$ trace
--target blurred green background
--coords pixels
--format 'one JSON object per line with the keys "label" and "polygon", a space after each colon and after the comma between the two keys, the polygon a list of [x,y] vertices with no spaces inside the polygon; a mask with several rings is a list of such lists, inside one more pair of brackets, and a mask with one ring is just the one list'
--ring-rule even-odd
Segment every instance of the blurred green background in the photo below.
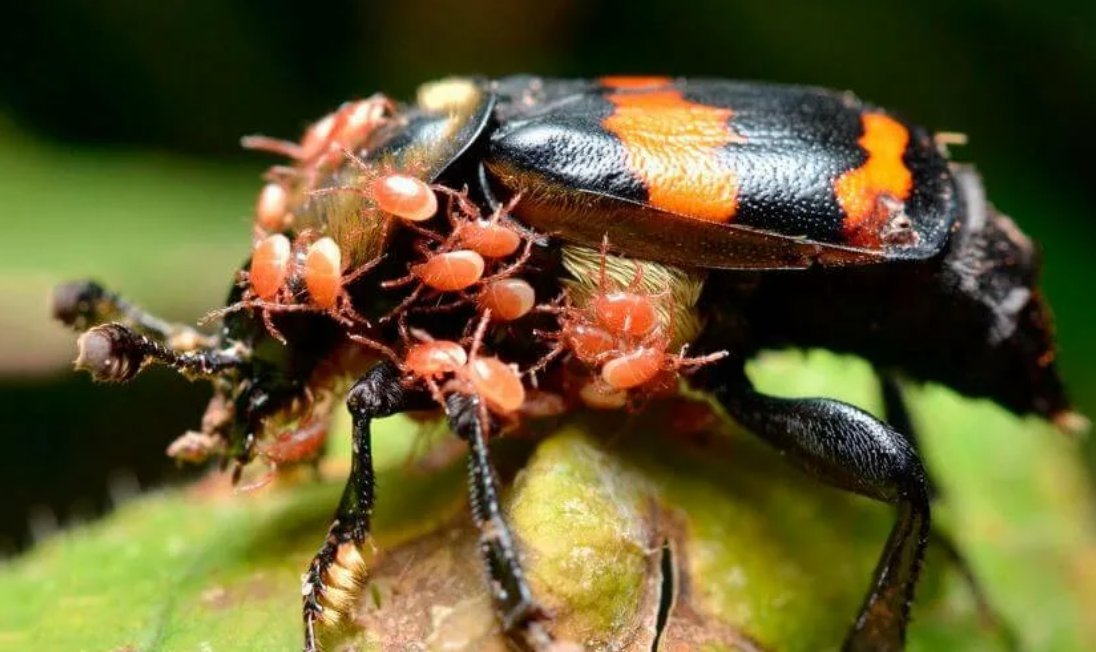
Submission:
{"label": "blurred green background", "polygon": [[172,438],[198,421],[206,390],[166,373],[152,373],[126,388],[100,388],[69,372],[74,337],[46,319],[48,288],[63,279],[93,276],[166,316],[192,321],[219,303],[248,245],[250,208],[267,160],[244,153],[237,146],[239,135],[256,132],[295,137],[307,122],[348,99],[381,91],[405,99],[422,80],[460,73],[586,76],[614,73],[657,73],[763,79],[846,88],[934,129],[965,132],[971,140],[955,157],[978,164],[994,201],[1041,243],[1046,254],[1045,288],[1057,315],[1061,365],[1081,411],[1096,415],[1096,348],[1090,247],[1096,236],[1090,203],[1096,131],[1096,3],[1057,1],[814,2],[806,0],[757,2],[707,1],[400,0],[386,3],[247,0],[47,0],[8,6],[0,30],[0,211],[3,226],[0,286],[8,304],[0,312],[0,443],[0,550],[14,551],[58,526],[95,516],[133,491],[180,477],[162,451]]}

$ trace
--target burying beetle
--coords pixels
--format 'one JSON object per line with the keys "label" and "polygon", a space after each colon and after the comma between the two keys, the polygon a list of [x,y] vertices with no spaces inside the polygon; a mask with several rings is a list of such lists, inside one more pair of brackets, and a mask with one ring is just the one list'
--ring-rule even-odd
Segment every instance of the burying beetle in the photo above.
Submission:
{"label": "burying beetle", "polygon": [[[515,640],[537,650],[551,645],[550,624],[526,585],[487,453],[487,437],[537,414],[578,408],[619,409],[677,390],[681,381],[712,393],[728,414],[824,482],[897,506],[897,520],[845,645],[848,650],[901,650],[930,524],[930,492],[895,375],[942,383],[970,396],[988,398],[1018,414],[1035,413],[1067,431],[1083,430],[1086,420],[1071,410],[1056,369],[1049,314],[1037,288],[1038,259],[1032,242],[987,202],[975,171],[948,160],[946,134],[935,135],[844,93],[795,86],[654,77],[554,80],[523,76],[497,80],[451,79],[422,86],[416,103],[404,105],[379,96],[346,105],[312,125],[299,143],[251,136],[244,145],[288,155],[293,164],[271,168],[256,206],[253,256],[239,274],[215,335],[158,320],[91,282],[66,284],[55,295],[56,317],[83,332],[77,364],[102,381],[125,381],[153,361],[214,381],[215,395],[199,433],[188,433],[172,449],[182,458],[224,453],[242,467],[274,433],[297,432],[280,450],[287,460],[316,454],[335,397],[353,377],[346,401],[353,419],[353,469],[325,543],[309,567],[304,586],[305,649],[315,650],[315,625],[337,622],[350,608],[367,569],[357,549],[368,539],[374,495],[370,429],[373,418],[438,407],[470,449],[472,506],[501,624]],[[826,398],[784,399],[756,392],[742,369],[760,349],[816,346],[862,356],[874,364],[883,378],[889,425],[854,406]],[[534,381],[539,406],[529,408]]]}

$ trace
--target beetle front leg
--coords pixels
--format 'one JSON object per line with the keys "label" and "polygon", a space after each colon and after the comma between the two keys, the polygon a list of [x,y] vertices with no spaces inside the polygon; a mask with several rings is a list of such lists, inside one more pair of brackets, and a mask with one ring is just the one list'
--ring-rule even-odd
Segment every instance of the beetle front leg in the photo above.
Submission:
{"label": "beetle front leg", "polygon": [[486,439],[487,415],[476,396],[453,394],[447,400],[447,411],[452,431],[469,444],[469,483],[473,517],[480,532],[480,545],[489,577],[494,605],[503,628],[511,638],[533,649],[546,649],[552,642],[552,638],[541,624],[545,615],[535,602],[525,579],[516,545],[509,527],[503,516],[495,473],[490,462]]}
{"label": "beetle front leg", "polygon": [[349,477],[324,544],[313,559],[303,579],[302,592],[306,652],[316,652],[316,623],[321,622],[328,625],[336,624],[354,605],[358,588],[367,569],[359,551],[369,534],[375,495],[375,481],[371,445],[371,426],[373,419],[432,406],[429,393],[403,385],[400,370],[390,363],[384,362],[374,367],[358,380],[348,394],[347,405],[352,417],[352,464]]}
{"label": "beetle front leg", "polygon": [[896,505],[897,518],[876,568],[871,586],[859,613],[845,640],[844,649],[848,651],[890,651],[903,649],[911,605],[930,530],[929,494],[923,467],[916,450],[903,435],[859,408],[835,400],[822,398],[790,399],[771,397],[755,391],[740,368],[716,390],[716,396],[735,420],[786,454],[811,475],[831,485]]}

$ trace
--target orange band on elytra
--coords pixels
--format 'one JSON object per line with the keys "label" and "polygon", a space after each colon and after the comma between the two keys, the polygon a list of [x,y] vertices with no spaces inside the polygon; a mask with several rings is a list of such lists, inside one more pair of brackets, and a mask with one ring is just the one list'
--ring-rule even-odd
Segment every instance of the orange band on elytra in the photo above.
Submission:
{"label": "orange band on elytra", "polygon": [[845,214],[843,229],[848,244],[870,248],[880,248],[882,240],[881,235],[891,212],[885,209],[881,200],[888,198],[899,201],[908,199],[912,186],[912,175],[902,159],[910,138],[908,129],[895,119],[881,113],[866,113],[862,115],[863,134],[858,142],[868,156],[864,164],[841,175],[834,184],[836,198]]}
{"label": "orange band on elytra", "polygon": [[598,82],[605,87],[615,89],[633,89],[656,88],[670,85],[673,81],[671,78],[663,76],[630,76],[622,75],[620,76],[605,76],[598,79]]}
{"label": "orange band on elytra", "polygon": [[678,89],[646,92],[623,92],[607,95],[606,99],[616,107],[613,113],[603,121],[603,126],[620,140],[626,151],[628,168],[641,180],[648,192],[650,204],[665,211],[693,218],[718,222],[729,222],[736,213],[738,184],[735,175],[723,162],[720,149],[730,143],[744,142],[744,138],[733,131],[729,123],[733,111],[688,101]]}

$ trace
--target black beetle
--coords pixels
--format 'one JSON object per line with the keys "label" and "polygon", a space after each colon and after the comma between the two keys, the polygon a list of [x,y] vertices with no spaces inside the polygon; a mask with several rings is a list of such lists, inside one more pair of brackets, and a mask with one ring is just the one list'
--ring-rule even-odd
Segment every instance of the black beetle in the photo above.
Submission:
{"label": "black beetle", "polygon": [[[930,524],[930,490],[894,376],[941,382],[969,396],[986,397],[1015,412],[1039,414],[1066,430],[1082,430],[1085,420],[1071,410],[1056,368],[1048,311],[1037,289],[1038,258],[1032,242],[987,202],[974,169],[948,160],[945,136],[937,136],[844,93],[793,86],[658,77],[555,80],[524,76],[498,80],[452,79],[425,85],[414,104],[401,105],[379,96],[346,105],[313,125],[299,144],[252,136],[244,144],[289,155],[295,164],[271,168],[257,211],[255,254],[232,289],[219,333],[207,335],[153,318],[91,282],[69,284],[55,294],[55,315],[84,333],[77,363],[101,380],[128,380],[150,361],[214,380],[215,396],[201,431],[175,449],[185,457],[223,450],[244,465],[274,423],[323,419],[341,378],[360,373],[346,400],[353,418],[354,466],[332,527],[305,580],[306,649],[315,649],[315,623],[338,620],[365,568],[357,549],[368,536],[373,497],[369,426],[374,418],[440,405],[455,432],[471,445],[472,499],[501,623],[520,642],[537,649],[552,641],[522,575],[517,551],[499,506],[485,433],[516,419],[525,396],[512,363],[539,375],[541,392],[557,392],[559,406],[620,407],[653,393],[671,391],[680,376],[712,394],[732,417],[827,483],[898,506],[898,516],[863,606],[846,639],[847,650],[901,649]],[[826,398],[782,399],[756,392],[743,372],[745,361],[764,348],[821,347],[862,356],[874,364],[884,380],[889,425],[853,406]],[[705,355],[689,358],[676,350],[685,343]],[[481,345],[499,357],[478,356]]]}

